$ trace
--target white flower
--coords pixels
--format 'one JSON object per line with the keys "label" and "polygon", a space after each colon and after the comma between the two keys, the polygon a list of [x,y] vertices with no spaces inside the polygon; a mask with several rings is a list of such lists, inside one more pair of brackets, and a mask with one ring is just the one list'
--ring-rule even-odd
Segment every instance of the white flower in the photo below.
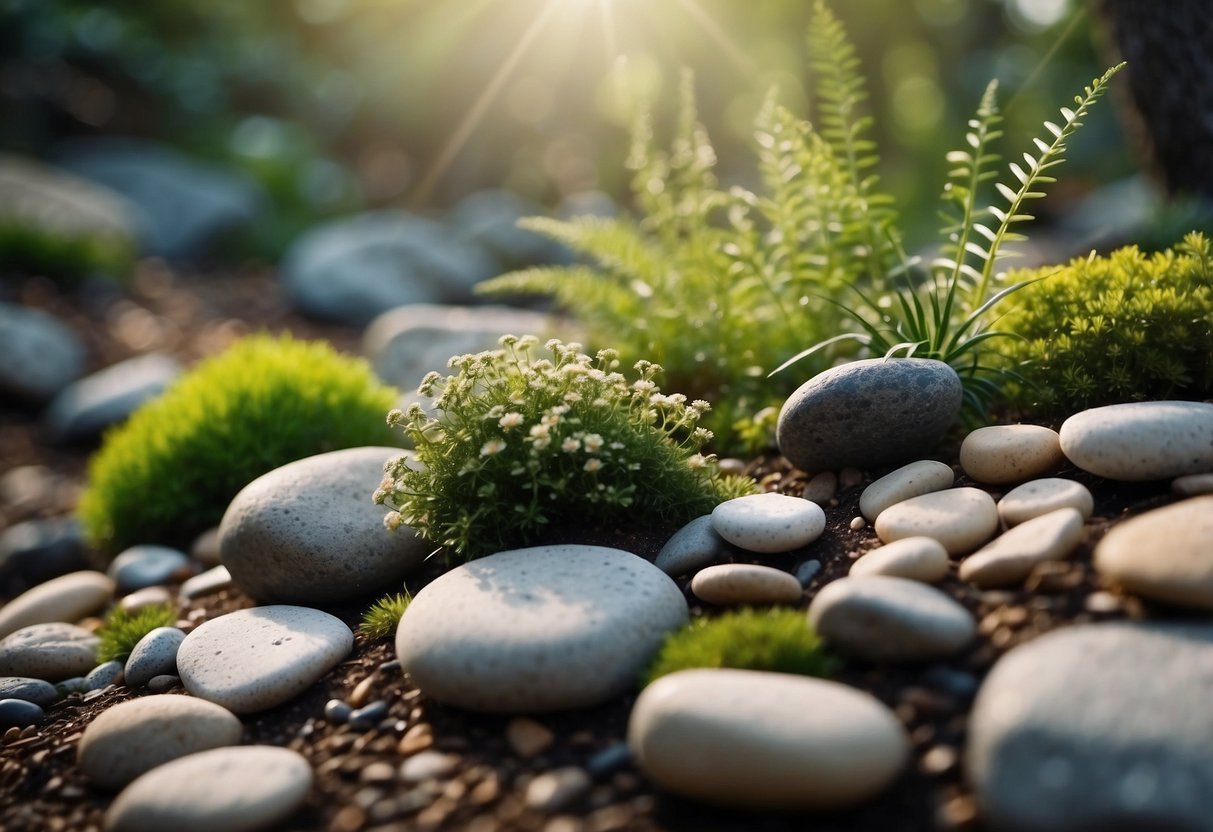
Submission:
{"label": "white flower", "polygon": [[693,469],[701,469],[706,467],[708,460],[704,455],[696,453],[690,456],[687,460],[687,465]]}
{"label": "white flower", "polygon": [[524,419],[521,413],[511,411],[503,415],[497,422],[502,429],[507,431],[522,424]]}
{"label": "white flower", "polygon": [[593,458],[586,461],[582,469],[587,472],[594,473],[601,469],[602,463],[600,459]]}
{"label": "white flower", "polygon": [[622,450],[626,447],[624,443],[617,441],[613,441],[609,447],[614,450]]}
{"label": "white flower", "polygon": [[584,444],[586,452],[592,454],[596,453],[602,448],[604,441],[601,435],[595,434],[589,434],[584,437]]}
{"label": "white flower", "polygon": [[561,445],[561,450],[569,453],[577,451],[580,447],[580,441],[572,436],[564,440]]}
{"label": "white flower", "polygon": [[529,435],[534,438],[541,438],[548,437],[550,433],[550,424],[545,421],[532,426],[529,431]]}
{"label": "white flower", "polygon": [[543,450],[549,447],[551,443],[551,439],[550,436],[545,435],[534,439],[532,443],[534,448],[537,450]]}
{"label": "white flower", "polygon": [[390,531],[394,531],[400,527],[403,523],[403,519],[398,511],[390,511],[383,517],[383,524],[386,529]]}
{"label": "white flower", "polygon": [[496,439],[491,439],[483,445],[480,451],[480,456],[485,457],[496,455],[505,449],[508,446],[504,440]]}
{"label": "white flower", "polygon": [[566,392],[563,397],[564,401],[572,403],[580,402],[582,399],[582,395],[575,391]]}

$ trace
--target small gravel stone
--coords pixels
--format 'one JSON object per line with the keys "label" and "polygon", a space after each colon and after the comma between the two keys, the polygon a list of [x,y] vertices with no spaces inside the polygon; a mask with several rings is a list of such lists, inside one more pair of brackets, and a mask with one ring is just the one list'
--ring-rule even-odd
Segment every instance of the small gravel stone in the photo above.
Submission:
{"label": "small gravel stone", "polygon": [[919,536],[903,538],[870,551],[852,564],[849,575],[855,577],[874,575],[885,575],[932,583],[940,581],[949,573],[949,556],[943,545],[933,538]]}
{"label": "small gravel stone", "polygon": [[713,528],[712,515],[705,515],[693,520],[673,535],[656,556],[655,565],[664,572],[673,577],[691,573],[727,558],[735,550]]}
{"label": "small gravel stone", "polygon": [[219,545],[219,527],[214,527],[199,535],[192,544],[189,552],[191,559],[209,568],[220,565],[221,561]]}
{"label": "small gravel stone", "polygon": [[861,516],[853,517],[849,524],[849,528],[853,531],[859,531],[867,526],[867,520]]}
{"label": "small gravel stone", "polygon": [[111,598],[114,588],[113,582],[102,573],[94,571],[79,571],[50,580],[23,593],[0,608],[0,639],[30,625],[57,622],[73,623],[84,617],[101,610]]}
{"label": "small gravel stone", "polygon": [[1072,416],[1063,423],[1060,433],[1062,451],[1075,465],[1098,476],[1125,481],[1145,481],[1170,478],[1191,474],[1213,473],[1213,403],[1181,401],[1152,401],[1118,404],[1090,409]]}
{"label": "small gravel stone", "polygon": [[560,812],[584,796],[589,790],[592,781],[588,773],[579,767],[569,766],[543,773],[531,780],[527,787],[524,800],[528,807],[535,810],[549,813]]}
{"label": "small gravel stone", "polygon": [[875,523],[876,532],[883,542],[890,543],[907,537],[926,536],[939,541],[951,555],[966,554],[989,540],[998,528],[999,520],[996,504],[987,492],[975,488],[963,487],[921,495],[899,503],[882,512]]}
{"label": "small gravel stone", "polygon": [[1000,517],[1007,526],[1015,526],[1033,518],[1067,507],[1077,509],[1085,522],[1094,512],[1094,500],[1090,491],[1082,484],[1071,480],[1056,478],[1043,478],[1025,483],[1006,493],[997,504]]}
{"label": "small gravel stone", "polygon": [[123,674],[123,663],[118,660],[113,660],[98,665],[84,677],[84,687],[86,691],[101,690],[116,682]]}
{"label": "small gravel stone", "polygon": [[0,704],[0,728],[14,727],[21,728],[41,723],[44,717],[44,710],[38,705],[23,699],[1,699]]}
{"label": "small gravel stone", "polygon": [[631,751],[626,743],[616,743],[594,754],[586,763],[586,770],[595,778],[603,778],[627,766],[631,761]]}
{"label": "small gravel stone", "polygon": [[1062,508],[1024,522],[1008,531],[963,561],[959,569],[959,577],[985,589],[1009,587],[1021,584],[1040,562],[1062,560],[1068,557],[1083,539],[1083,517],[1075,508]]}
{"label": "small gravel stone", "polygon": [[921,460],[901,467],[873,482],[863,492],[860,499],[860,511],[868,521],[875,522],[880,513],[891,506],[917,496],[950,488],[954,483],[955,476],[951,467],[935,460]]}
{"label": "small gravel stone", "polygon": [[358,682],[350,694],[347,700],[352,707],[356,708],[360,708],[366,704],[372,690],[374,683],[374,676],[367,676]]}
{"label": "small gravel stone", "polygon": [[695,575],[691,583],[691,589],[694,595],[708,603],[722,605],[748,605],[793,604],[801,600],[802,590],[800,582],[791,574],[771,567],[751,564],[721,564],[706,568]]}
{"label": "small gravel stone", "polygon": [[1019,424],[983,427],[969,433],[963,441],[959,452],[961,467],[974,481],[992,484],[1008,484],[1033,478],[1059,467],[1065,462],[1058,433],[1044,426]]}
{"label": "small gravel stone", "polygon": [[136,644],[126,662],[125,669],[125,679],[128,687],[137,688],[146,685],[154,676],[176,674],[178,652],[186,636],[184,632],[174,627],[159,627],[150,631]]}
{"label": "small gravel stone", "polygon": [[1193,474],[1176,478],[1171,485],[1171,492],[1173,496],[1181,499],[1209,494],[1213,494],[1213,473]]}
{"label": "small gravel stone", "polygon": [[73,677],[82,677],[96,666],[96,652],[100,640],[87,630],[65,623],[45,623],[24,627],[0,640],[0,676],[23,676],[55,682]]}
{"label": "small gravel stone", "polygon": [[506,726],[506,739],[514,753],[524,759],[529,759],[541,754],[551,747],[555,739],[555,734],[543,724],[533,719],[522,717],[514,717]]}
{"label": "small gravel stone", "polygon": [[388,706],[386,702],[376,701],[351,712],[347,721],[350,726],[360,730],[367,730],[374,727],[388,715]]}
{"label": "small gravel stone", "polygon": [[726,541],[750,552],[771,553],[786,552],[806,546],[821,536],[825,526],[825,515],[820,506],[807,500],[775,493],[765,493],[732,499],[717,505],[711,515],[713,527]]}
{"label": "small gravel stone", "polygon": [[180,679],[177,675],[158,675],[149,680],[147,687],[150,692],[154,694],[159,694],[164,693],[176,687],[180,684]]}
{"label": "small gravel stone", "polygon": [[127,549],[115,557],[106,572],[114,581],[119,591],[126,592],[166,583],[176,575],[189,569],[189,560],[186,554],[178,550],[158,545],[142,544]]}
{"label": "small gravel stone", "polygon": [[820,505],[825,505],[836,496],[838,485],[838,477],[833,471],[823,471],[814,475],[805,486],[801,496],[805,499]]}
{"label": "small gravel stone", "polygon": [[343,724],[347,722],[354,709],[347,703],[339,699],[331,699],[325,704],[324,711],[324,716],[327,721],[334,724]]}
{"label": "small gravel stone", "polygon": [[233,584],[232,577],[226,566],[220,565],[212,568],[185,581],[180,588],[181,597],[190,600],[210,595],[228,588]]}
{"label": "small gravel stone", "polygon": [[2,677],[0,681],[0,699],[20,699],[45,707],[55,703],[60,698],[55,686],[46,681],[27,677]]}
{"label": "small gravel stone", "polygon": [[162,586],[149,586],[124,596],[119,603],[122,609],[129,613],[133,614],[152,606],[171,604],[174,599],[168,589]]}
{"label": "small gravel stone", "polygon": [[406,759],[400,766],[399,773],[402,780],[409,783],[416,783],[428,780],[443,778],[455,771],[459,764],[460,759],[457,755],[449,754],[433,750],[423,750]]}
{"label": "small gravel stone", "polygon": [[811,559],[804,562],[797,567],[795,574],[796,578],[802,587],[807,587],[822,570],[821,560]]}

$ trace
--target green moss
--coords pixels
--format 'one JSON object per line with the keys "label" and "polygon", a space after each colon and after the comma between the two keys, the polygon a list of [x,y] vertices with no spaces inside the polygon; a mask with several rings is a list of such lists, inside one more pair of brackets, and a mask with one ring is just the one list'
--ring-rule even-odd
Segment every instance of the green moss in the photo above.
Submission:
{"label": "green moss", "polygon": [[393,636],[401,618],[412,599],[406,592],[386,595],[375,602],[362,616],[359,630],[365,636],[372,639],[380,639]]}
{"label": "green moss", "polygon": [[218,522],[234,494],[258,476],[294,460],[323,452],[365,445],[388,444],[393,438],[382,417],[395,401],[396,391],[377,382],[365,361],[339,355],[328,344],[257,335],[241,341],[222,354],[201,363],[159,398],[139,409],[127,423],[107,434],[100,450],[90,462],[88,484],[78,509],[90,541],[102,551],[113,553],[136,543],[154,542],[181,545]]}
{"label": "green moss", "polygon": [[156,628],[174,626],[177,619],[176,609],[170,604],[146,606],[132,615],[121,607],[115,607],[109,614],[97,634],[100,639],[97,656],[98,662],[102,663],[117,659],[125,659],[143,637]]}
{"label": "green moss", "polygon": [[833,673],[833,661],[825,654],[817,637],[811,629],[803,611],[772,608],[763,610],[745,609],[725,614],[713,619],[697,619],[668,637],[643,679],[646,685],[667,674],[691,668],[730,668],[769,671],[828,678]]}
{"label": "green moss", "polygon": [[126,279],[135,261],[135,248],[129,240],[111,235],[80,235],[52,231],[13,221],[0,221],[0,271],[9,274],[37,274],[65,283],[73,283],[93,274],[103,274],[119,279]]}
{"label": "green moss", "polygon": [[1025,381],[1010,392],[1010,404],[1022,414],[1038,418],[1063,417],[1089,407],[1138,400],[1201,399],[1213,396],[1213,253],[1208,239],[1195,232],[1176,248],[1148,255],[1131,246],[1105,257],[1077,258],[1068,264],[1011,273],[1008,281],[1044,278],[1023,291],[1014,309],[1003,321],[1003,328],[1020,337],[1005,344],[1006,355]]}

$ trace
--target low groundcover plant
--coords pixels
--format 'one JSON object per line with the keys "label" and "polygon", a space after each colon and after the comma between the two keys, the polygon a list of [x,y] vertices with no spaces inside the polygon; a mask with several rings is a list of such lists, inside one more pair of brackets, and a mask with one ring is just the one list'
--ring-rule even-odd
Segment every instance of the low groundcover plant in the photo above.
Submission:
{"label": "low groundcover plant", "polygon": [[714,456],[700,453],[712,434],[697,424],[710,405],[660,391],[653,379],[662,368],[643,360],[635,364],[639,376],[630,382],[618,369],[619,360],[614,350],[601,350],[594,359],[580,351],[580,345],[552,340],[545,345],[550,357],[537,357],[538,338],[507,335],[501,339],[502,349],[451,358],[452,376],[429,373],[418,392],[434,398],[435,417],[416,404],[406,413],[391,411],[388,423],[402,425],[416,451],[389,462],[374,501],[394,507],[384,520],[389,529],[403,524],[458,557],[472,558],[532,542],[544,526],[557,522],[590,525],[628,518],[629,522],[688,520],[709,511],[720,501],[752,491],[750,480],[719,477]]}
{"label": "low groundcover plant", "polygon": [[394,635],[400,620],[412,599],[408,592],[384,595],[362,614],[359,630],[361,634],[371,639],[381,639]]}
{"label": "low groundcover plant", "polygon": [[97,632],[100,641],[97,652],[97,658],[100,663],[118,659],[125,659],[142,638],[154,629],[174,626],[177,620],[176,610],[172,604],[149,605],[133,613],[119,606],[113,608]]}

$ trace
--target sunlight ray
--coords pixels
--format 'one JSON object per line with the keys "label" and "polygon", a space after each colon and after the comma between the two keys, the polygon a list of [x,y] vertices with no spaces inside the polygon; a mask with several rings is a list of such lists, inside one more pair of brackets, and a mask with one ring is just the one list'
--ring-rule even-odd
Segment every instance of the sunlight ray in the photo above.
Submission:
{"label": "sunlight ray", "polygon": [[696,0],[677,0],[688,15],[709,37],[722,51],[731,64],[743,75],[748,77],[756,74],[756,67],[749,57],[743,53],[723,29],[704,9]]}

